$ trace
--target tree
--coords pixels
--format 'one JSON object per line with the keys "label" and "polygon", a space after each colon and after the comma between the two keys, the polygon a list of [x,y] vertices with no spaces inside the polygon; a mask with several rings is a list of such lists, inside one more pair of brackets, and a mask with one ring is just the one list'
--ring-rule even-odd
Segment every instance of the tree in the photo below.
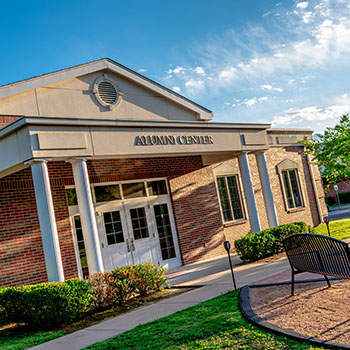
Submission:
{"label": "tree", "polygon": [[346,180],[350,178],[350,119],[348,114],[341,117],[341,118],[339,123],[333,128],[326,128],[325,134],[316,134],[316,136],[313,140],[305,139],[304,144],[306,149],[306,153],[310,154],[312,161],[316,163],[320,168],[322,172],[322,176],[325,177],[328,183],[333,183]]}

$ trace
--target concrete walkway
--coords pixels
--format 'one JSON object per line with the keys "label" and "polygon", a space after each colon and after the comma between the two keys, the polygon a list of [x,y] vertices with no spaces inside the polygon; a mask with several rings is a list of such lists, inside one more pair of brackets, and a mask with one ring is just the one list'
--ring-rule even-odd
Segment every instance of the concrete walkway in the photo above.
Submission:
{"label": "concrete walkway", "polygon": [[[158,302],[150,305],[138,308],[130,312],[53,340],[32,348],[39,350],[75,350],[82,349],[97,342],[102,341],[120,334],[137,326],[172,314],[176,312],[201,303],[213,298],[233,289],[232,278],[227,257],[222,258],[185,266],[168,272],[170,278],[168,282],[173,285],[200,286],[200,287],[188,292]],[[270,263],[256,263],[244,265],[238,265],[240,261],[239,257],[233,255],[232,259],[235,265],[234,269],[236,279],[237,287],[241,287],[269,277],[289,269],[289,264],[286,258]]]}

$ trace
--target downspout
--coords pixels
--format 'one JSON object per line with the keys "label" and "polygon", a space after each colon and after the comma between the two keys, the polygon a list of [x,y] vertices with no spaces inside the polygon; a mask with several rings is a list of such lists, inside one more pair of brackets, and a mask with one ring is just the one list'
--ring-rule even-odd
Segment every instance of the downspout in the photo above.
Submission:
{"label": "downspout", "polygon": [[317,188],[313,171],[311,161],[309,154],[308,155],[307,153],[306,158],[308,164],[311,180],[314,193],[315,197],[316,205],[320,222],[321,224],[323,221],[323,217],[320,204]]}

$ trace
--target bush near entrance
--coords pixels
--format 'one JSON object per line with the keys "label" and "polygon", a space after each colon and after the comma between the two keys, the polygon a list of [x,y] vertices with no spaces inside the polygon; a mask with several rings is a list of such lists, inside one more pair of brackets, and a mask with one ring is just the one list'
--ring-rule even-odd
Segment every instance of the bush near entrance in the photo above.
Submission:
{"label": "bush near entrance", "polygon": [[251,233],[235,241],[235,248],[241,259],[245,261],[254,261],[283,252],[282,240],[290,234],[307,232],[311,232],[312,228],[304,222],[294,222],[296,223],[287,224],[264,230],[255,233]]}
{"label": "bush near entrance", "polygon": [[83,281],[76,278],[60,282],[53,282],[34,285],[0,288],[0,324],[19,323],[27,324],[34,329],[52,329],[63,324],[68,324],[87,315],[92,312],[118,305],[124,304],[127,300],[139,295],[146,295],[147,293],[160,290],[167,280],[164,274],[166,270],[160,266],[147,262],[148,263],[115,268],[110,272],[92,274],[87,281]]}

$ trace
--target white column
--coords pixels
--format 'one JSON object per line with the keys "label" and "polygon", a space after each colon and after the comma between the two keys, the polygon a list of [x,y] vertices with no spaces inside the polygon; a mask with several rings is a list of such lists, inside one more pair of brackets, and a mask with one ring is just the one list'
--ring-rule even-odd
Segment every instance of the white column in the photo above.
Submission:
{"label": "white column", "polygon": [[102,256],[95,214],[93,204],[86,162],[86,158],[78,158],[69,161],[72,165],[76,192],[81,222],[88,265],[89,273],[102,272],[104,271]]}
{"label": "white column", "polygon": [[243,187],[246,201],[249,218],[251,228],[252,232],[257,232],[261,230],[255,198],[253,186],[249,166],[247,152],[244,152],[238,156],[238,158],[240,169]]}
{"label": "white column", "polygon": [[320,203],[318,194],[317,187],[313,171],[312,164],[309,154],[306,155],[306,161],[307,159],[310,174],[311,180],[312,185],[314,193],[316,205],[320,223],[324,222],[323,221],[323,217]]}
{"label": "white column", "polygon": [[64,281],[64,275],[62,262],[59,244],[57,228],[49,179],[47,167],[47,160],[34,160],[26,163],[31,165],[32,176],[33,180],[37,206],[38,215],[39,219],[42,239],[47,273],[49,282],[58,281]]}
{"label": "white column", "polygon": [[262,188],[263,195],[269,226],[270,228],[278,226],[278,221],[277,214],[274,202],[273,194],[272,190],[265,157],[264,151],[259,151],[261,152],[256,153],[256,157],[258,168],[260,180]]}

